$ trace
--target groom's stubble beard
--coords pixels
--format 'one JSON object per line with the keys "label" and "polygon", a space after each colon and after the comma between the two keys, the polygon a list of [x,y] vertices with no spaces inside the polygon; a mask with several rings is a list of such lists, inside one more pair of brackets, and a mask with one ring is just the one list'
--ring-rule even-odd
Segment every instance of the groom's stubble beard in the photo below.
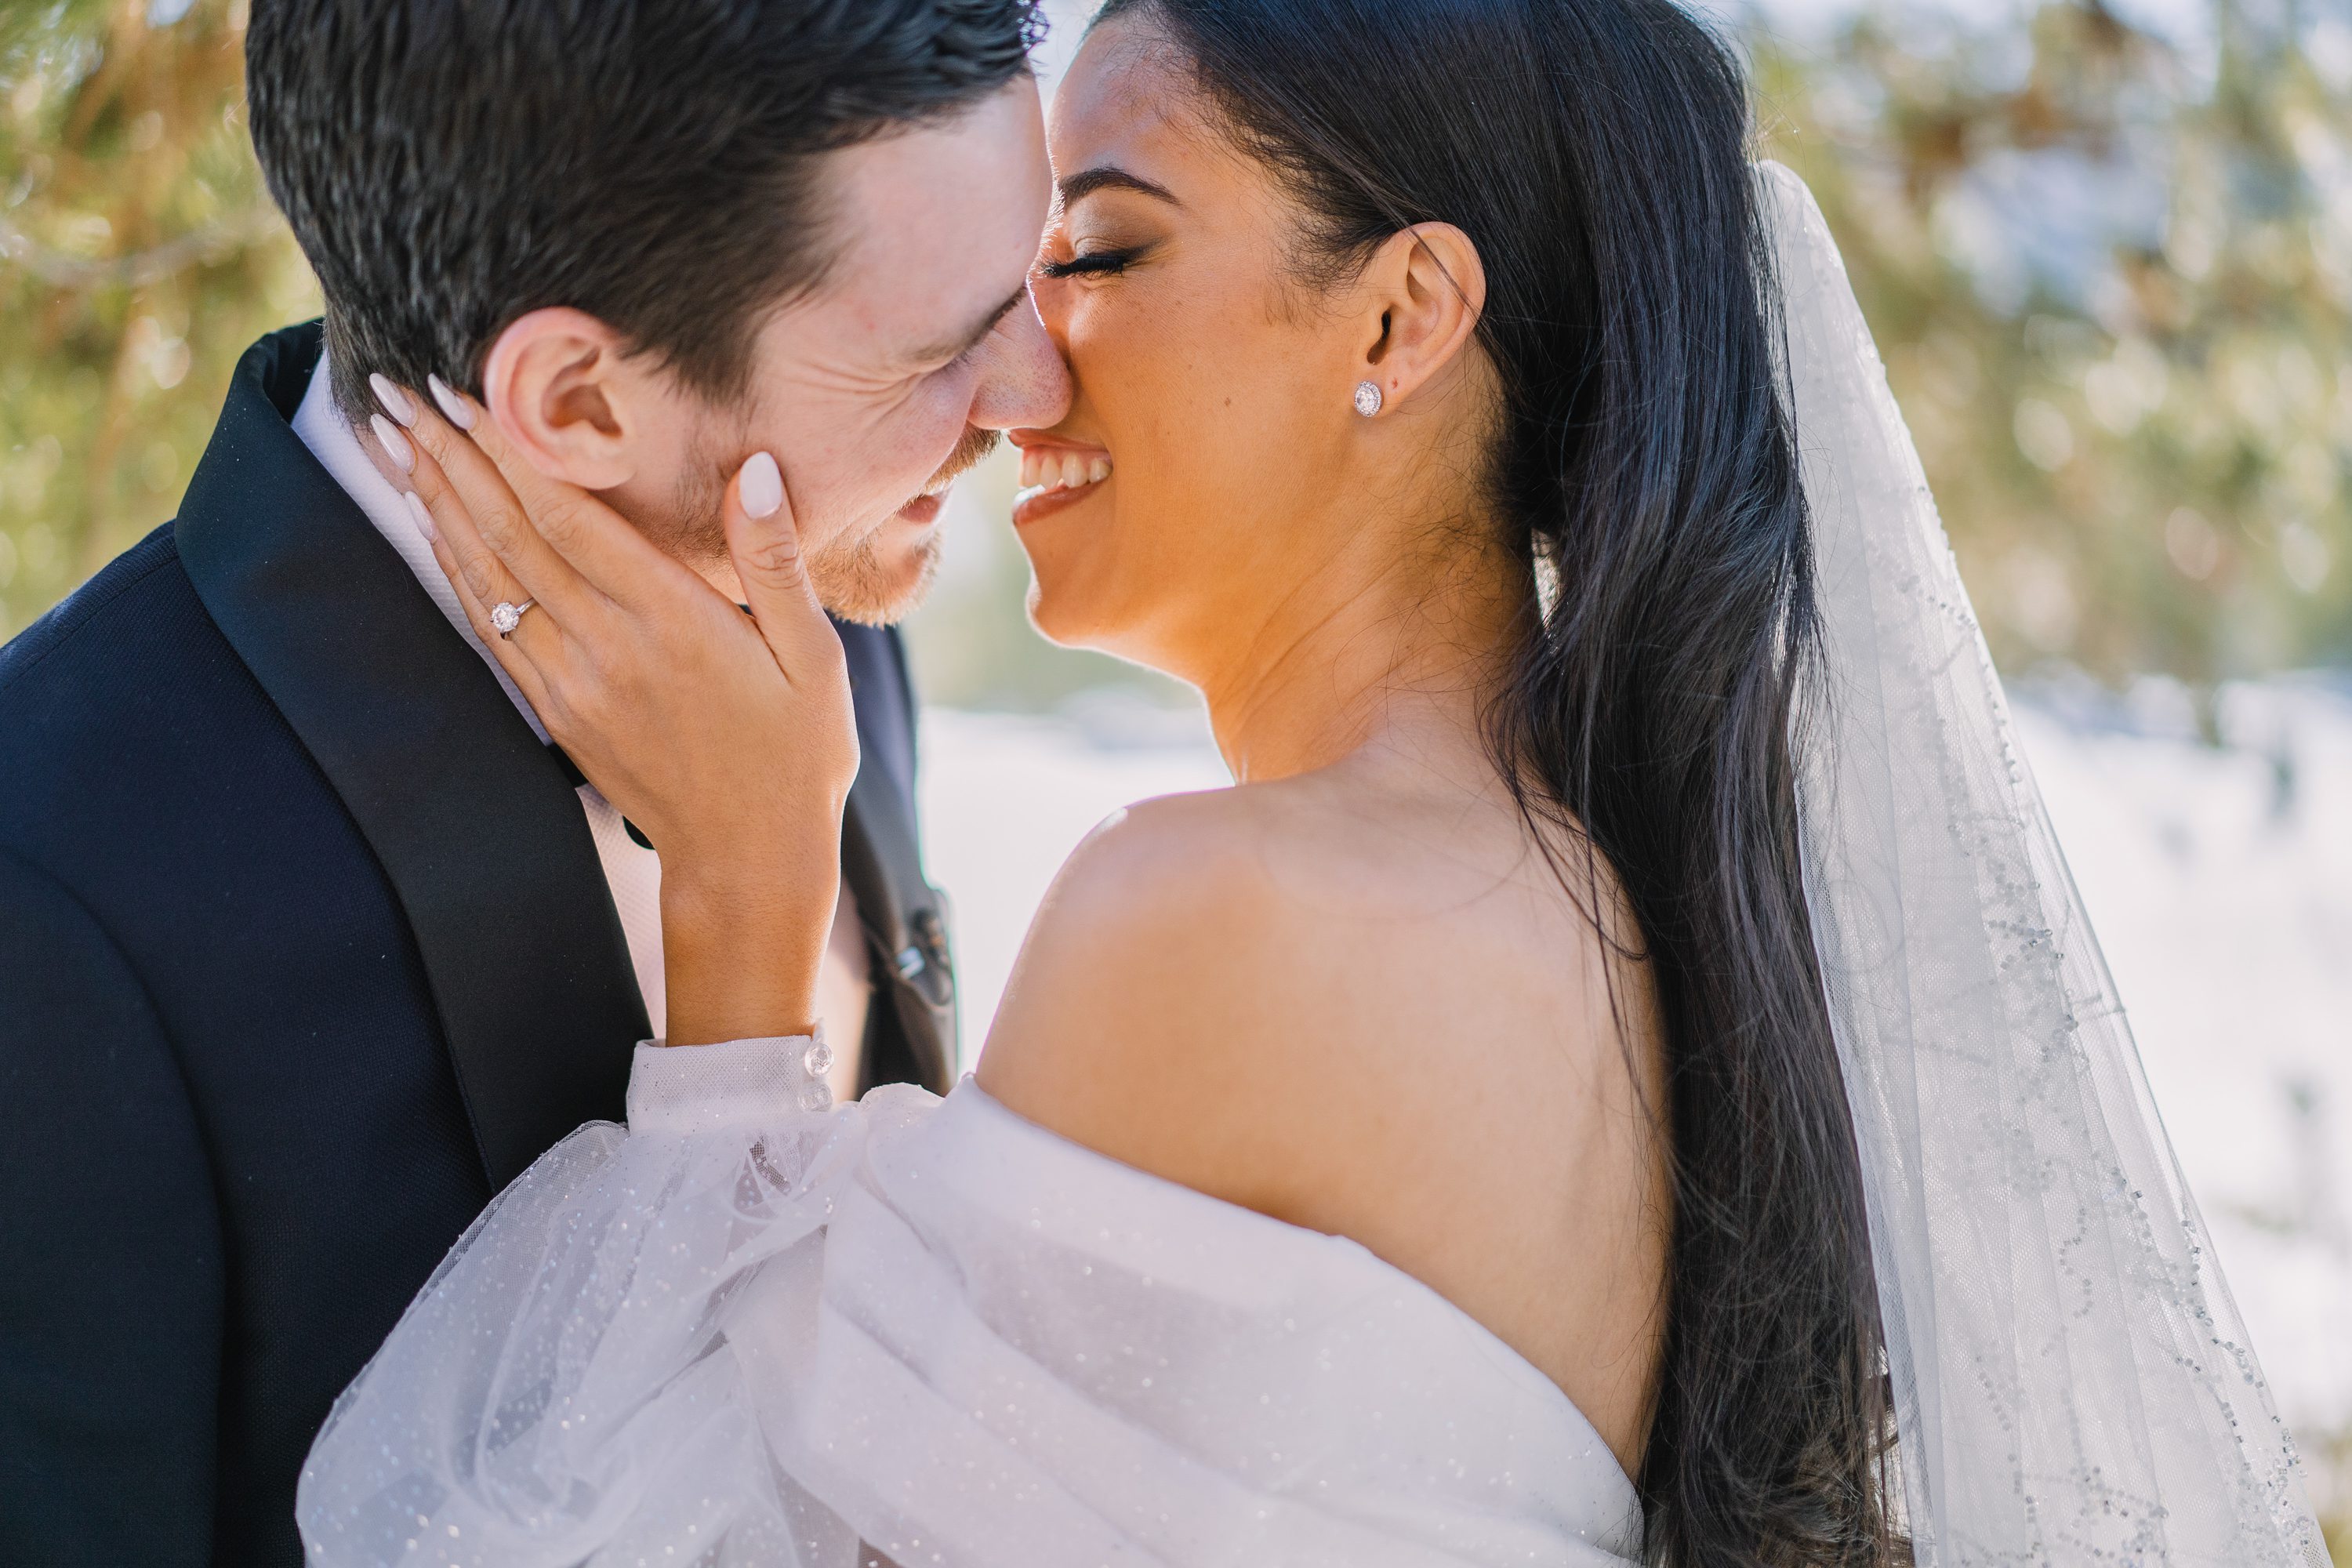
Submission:
{"label": "groom's stubble beard", "polygon": [[[884,560],[880,542],[899,519],[895,511],[879,521],[845,531],[808,555],[806,568],[821,605],[840,619],[877,627],[895,624],[922,604],[937,576],[942,544],[941,523],[935,522],[897,564]],[[719,457],[718,444],[698,439],[684,469],[670,517],[643,530],[658,547],[685,563],[700,568],[727,563],[728,551],[719,512],[732,468]],[[1002,442],[1000,431],[970,426],[925,488],[925,493],[940,493],[952,479],[986,458]]]}

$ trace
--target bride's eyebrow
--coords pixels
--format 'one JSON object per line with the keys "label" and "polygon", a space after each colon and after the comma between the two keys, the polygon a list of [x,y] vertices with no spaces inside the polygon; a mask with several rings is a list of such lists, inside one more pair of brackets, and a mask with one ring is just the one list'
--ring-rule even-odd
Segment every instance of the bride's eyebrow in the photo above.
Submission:
{"label": "bride's eyebrow", "polygon": [[1059,181],[1060,200],[1066,208],[1090,194],[1106,189],[1124,190],[1145,195],[1180,207],[1183,205],[1165,187],[1114,165],[1097,165]]}

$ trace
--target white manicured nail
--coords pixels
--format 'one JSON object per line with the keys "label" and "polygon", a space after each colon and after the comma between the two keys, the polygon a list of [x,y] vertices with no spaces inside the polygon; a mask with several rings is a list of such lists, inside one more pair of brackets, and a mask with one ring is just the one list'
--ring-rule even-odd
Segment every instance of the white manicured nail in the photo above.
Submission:
{"label": "white manicured nail", "polygon": [[415,491],[404,491],[404,498],[414,522],[422,535],[430,542],[437,542],[439,536],[429,510]]}
{"label": "white manicured nail", "polygon": [[753,519],[763,519],[775,513],[784,500],[784,489],[780,469],[774,458],[764,450],[753,454],[741,467],[739,486],[739,496],[746,515]]}
{"label": "white manicured nail", "polygon": [[470,431],[475,426],[476,415],[461,397],[445,382],[436,374],[428,374],[428,388],[436,404],[446,417],[459,429]]}
{"label": "white manicured nail", "polygon": [[369,383],[379,402],[398,424],[404,426],[413,426],[416,416],[416,410],[413,402],[401,388],[379,373],[370,373]]}
{"label": "white manicured nail", "polygon": [[396,426],[381,413],[370,416],[372,429],[388,455],[401,472],[406,474],[414,470],[414,452],[407,440]]}

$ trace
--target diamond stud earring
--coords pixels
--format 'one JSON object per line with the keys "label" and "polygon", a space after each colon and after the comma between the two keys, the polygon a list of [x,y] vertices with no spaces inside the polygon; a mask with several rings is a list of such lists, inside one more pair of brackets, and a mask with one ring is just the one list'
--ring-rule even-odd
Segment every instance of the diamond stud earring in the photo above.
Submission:
{"label": "diamond stud earring", "polygon": [[1360,381],[1354,389],[1353,401],[1355,410],[1361,416],[1368,418],[1379,414],[1383,403],[1383,395],[1378,384],[1370,381]]}

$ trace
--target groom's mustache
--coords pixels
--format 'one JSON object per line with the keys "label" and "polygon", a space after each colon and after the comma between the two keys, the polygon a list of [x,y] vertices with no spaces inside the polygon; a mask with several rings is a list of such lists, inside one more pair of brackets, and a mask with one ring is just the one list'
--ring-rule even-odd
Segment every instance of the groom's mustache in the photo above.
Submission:
{"label": "groom's mustache", "polygon": [[968,427],[964,435],[922,490],[923,495],[941,494],[955,479],[982,462],[994,451],[1002,440],[1002,432],[992,428]]}

